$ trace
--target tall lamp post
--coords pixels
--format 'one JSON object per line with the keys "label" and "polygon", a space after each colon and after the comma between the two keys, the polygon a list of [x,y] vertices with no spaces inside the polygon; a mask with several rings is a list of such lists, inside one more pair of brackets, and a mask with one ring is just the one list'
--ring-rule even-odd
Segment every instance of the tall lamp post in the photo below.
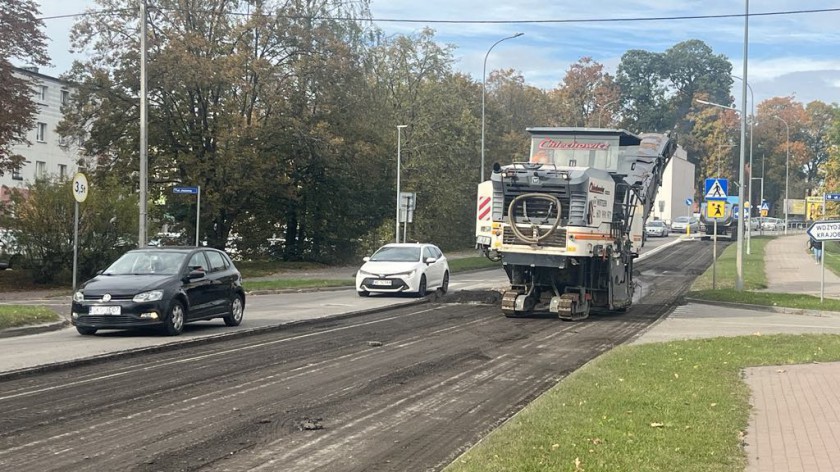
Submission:
{"label": "tall lamp post", "polygon": [[401,169],[400,171],[401,161],[401,129],[407,127],[407,125],[397,125],[397,164],[396,187],[396,207],[395,230],[395,242],[400,243],[400,230],[399,226],[400,220],[400,177]]}
{"label": "tall lamp post", "polygon": [[[751,220],[754,206],[752,186],[753,158],[753,140],[755,116],[754,107],[754,95],[751,86],[748,82],[744,81],[750,93],[751,110],[750,131],[749,163],[750,173],[750,178],[748,182],[748,186],[749,192],[748,197],[748,201],[750,201],[749,218]],[[746,253],[751,255],[751,230],[748,225],[746,241]],[[744,80],[740,77],[732,75],[733,79]]]}
{"label": "tall lamp post", "polygon": [[785,125],[786,129],[786,157],[785,190],[784,207],[785,223],[784,234],[786,235],[788,231],[788,198],[789,176],[789,147],[790,143],[789,136],[789,127],[787,122],[783,119],[777,116],[773,115],[773,119],[774,118],[780,121]]}
{"label": "tall lamp post", "polygon": [[140,24],[141,28],[140,35],[140,112],[139,161],[140,165],[139,180],[139,213],[138,236],[138,247],[145,247],[147,240],[147,208],[148,176],[148,164],[147,149],[148,145],[147,116],[147,75],[146,71],[147,53],[146,39],[147,33],[146,0],[140,1]]}
{"label": "tall lamp post", "polygon": [[482,104],[481,108],[482,114],[481,143],[481,167],[480,174],[482,183],[484,180],[485,144],[485,111],[486,67],[488,57],[493,48],[501,42],[524,35],[524,33],[520,32],[511,36],[503,38],[497,41],[490,47],[485,55],[483,65],[482,88]]}
{"label": "tall lamp post", "polygon": [[604,110],[608,109],[609,106],[618,103],[621,99],[617,99],[609,102],[603,106],[601,110],[599,110],[598,119],[598,127],[601,128],[601,121],[602,115]]}

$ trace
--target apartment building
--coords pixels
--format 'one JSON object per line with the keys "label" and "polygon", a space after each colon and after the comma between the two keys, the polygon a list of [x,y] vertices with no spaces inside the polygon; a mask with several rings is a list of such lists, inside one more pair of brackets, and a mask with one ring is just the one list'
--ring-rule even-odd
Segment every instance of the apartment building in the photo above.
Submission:
{"label": "apartment building", "polygon": [[72,86],[63,80],[39,73],[36,67],[15,68],[14,74],[20,77],[29,77],[33,83],[33,96],[39,108],[35,120],[35,126],[27,134],[30,145],[17,145],[12,147],[12,152],[24,156],[26,160],[23,166],[16,172],[10,172],[0,176],[0,201],[8,201],[11,189],[25,189],[38,178],[55,177],[71,179],[76,171],[80,155],[77,143],[61,138],[55,130],[62,118],[61,106],[69,100]]}
{"label": "apartment building", "polygon": [[697,211],[698,205],[696,201],[694,184],[695,180],[695,165],[689,161],[686,151],[680,145],[666,168],[663,175],[663,182],[657,194],[656,200],[650,218],[660,219],[669,224],[675,218],[681,216],[690,216]]}

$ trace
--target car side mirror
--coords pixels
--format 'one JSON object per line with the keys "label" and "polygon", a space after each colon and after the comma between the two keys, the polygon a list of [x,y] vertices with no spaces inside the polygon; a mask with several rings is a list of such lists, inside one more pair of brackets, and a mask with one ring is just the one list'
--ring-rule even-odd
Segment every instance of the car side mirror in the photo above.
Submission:
{"label": "car side mirror", "polygon": [[369,262],[371,258],[369,256],[365,256],[364,258],[363,256],[363,262]]}
{"label": "car side mirror", "polygon": [[429,257],[424,260],[425,263],[430,265],[436,262],[437,260],[437,259],[433,257]]}
{"label": "car side mirror", "polygon": [[193,270],[188,273],[187,278],[190,280],[199,279],[204,277],[205,276],[205,272],[200,270]]}

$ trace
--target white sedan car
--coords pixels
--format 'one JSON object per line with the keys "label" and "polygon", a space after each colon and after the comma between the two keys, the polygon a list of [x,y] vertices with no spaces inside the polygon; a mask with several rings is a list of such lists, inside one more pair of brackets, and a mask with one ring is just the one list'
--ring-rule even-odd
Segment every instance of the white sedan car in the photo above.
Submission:
{"label": "white sedan car", "polygon": [[388,244],[377,250],[372,256],[363,258],[365,262],[356,275],[356,289],[359,296],[367,296],[371,293],[411,293],[421,297],[425,296],[429,290],[440,289],[443,294],[448,290],[450,274],[448,263],[446,258],[437,246],[431,244],[413,243],[411,244]]}

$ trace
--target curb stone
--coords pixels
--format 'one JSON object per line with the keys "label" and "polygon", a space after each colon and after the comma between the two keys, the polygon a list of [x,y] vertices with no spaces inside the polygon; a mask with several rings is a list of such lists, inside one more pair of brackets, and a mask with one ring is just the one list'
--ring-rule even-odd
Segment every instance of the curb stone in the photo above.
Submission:
{"label": "curb stone", "polygon": [[0,338],[20,336],[35,334],[63,329],[70,324],[68,320],[64,319],[55,322],[24,326],[2,329],[0,329]]}
{"label": "curb stone", "polygon": [[687,297],[683,299],[687,302],[710,305],[751,310],[758,311],[772,311],[778,313],[817,317],[840,317],[840,312],[804,309],[778,306],[749,304],[709,300]]}

